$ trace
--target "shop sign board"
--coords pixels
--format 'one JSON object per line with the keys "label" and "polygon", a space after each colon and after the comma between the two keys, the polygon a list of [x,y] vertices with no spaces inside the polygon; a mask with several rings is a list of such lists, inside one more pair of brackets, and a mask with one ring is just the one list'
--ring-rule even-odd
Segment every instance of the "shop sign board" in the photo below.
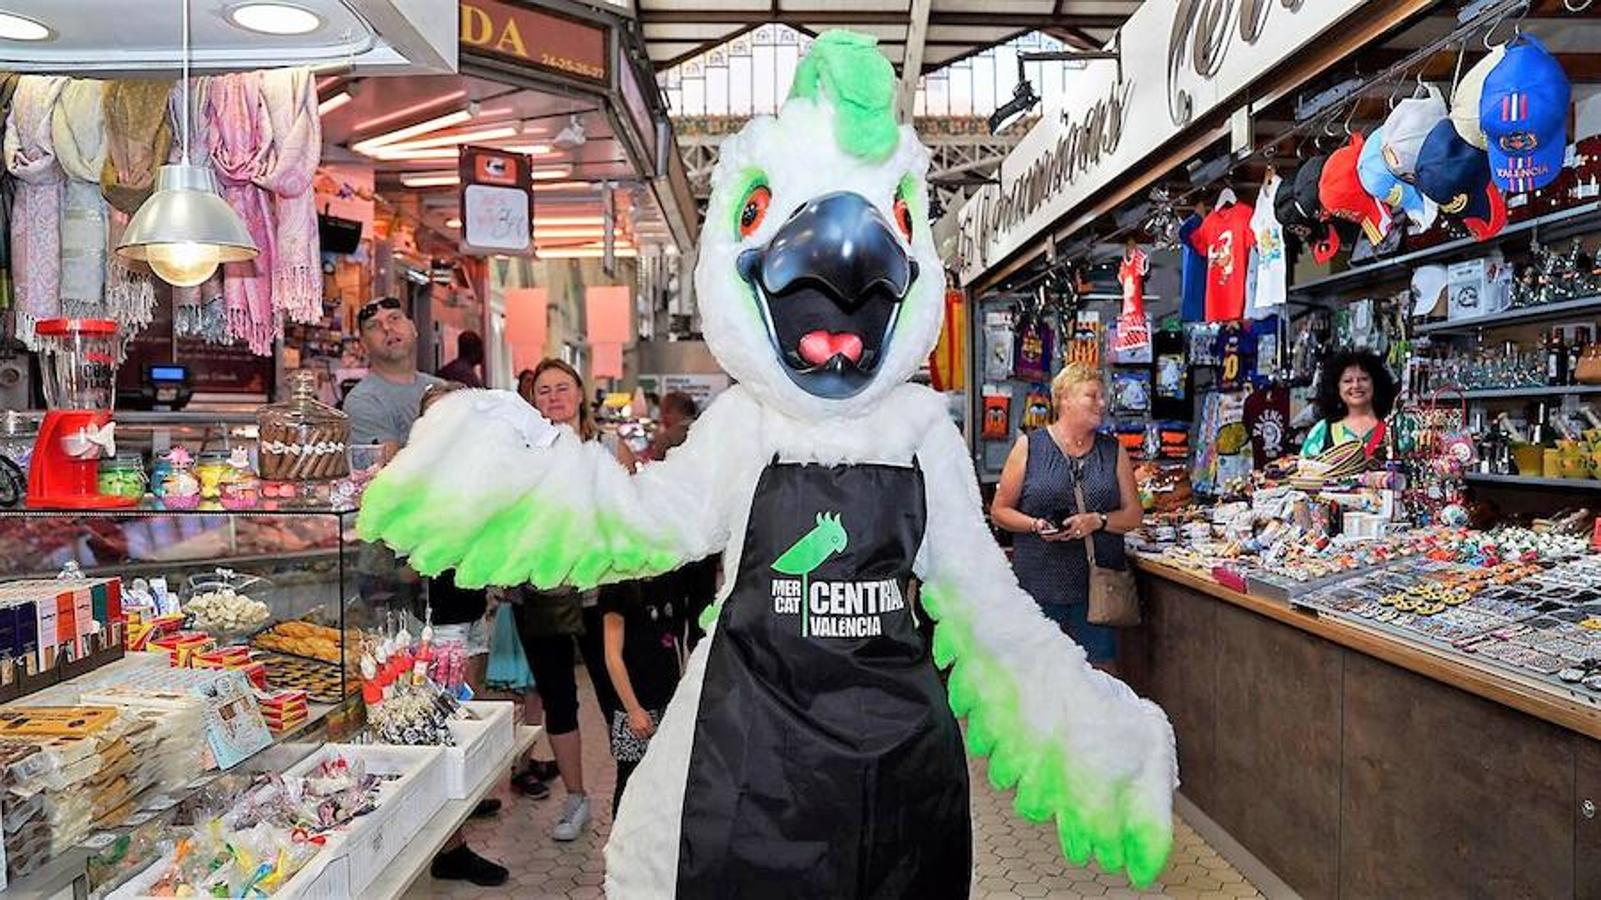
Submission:
{"label": "shop sign board", "polygon": [[467,146],[462,148],[459,161],[459,174],[462,187],[460,204],[462,225],[462,251],[469,254],[529,254],[532,250],[533,199],[530,160],[524,155],[485,147]]}
{"label": "shop sign board", "polygon": [[530,8],[499,0],[459,0],[460,46],[481,53],[514,61],[601,85],[608,84],[608,59],[609,31],[605,26],[541,9]]}
{"label": "shop sign board", "polygon": [[1146,0],[1121,29],[1122,79],[1112,62],[1092,62],[1075,75],[1074,90],[1047,102],[1041,117],[1003,161],[997,184],[985,185],[959,212],[958,258],[962,283],[968,284],[1193,124],[1372,0]]}

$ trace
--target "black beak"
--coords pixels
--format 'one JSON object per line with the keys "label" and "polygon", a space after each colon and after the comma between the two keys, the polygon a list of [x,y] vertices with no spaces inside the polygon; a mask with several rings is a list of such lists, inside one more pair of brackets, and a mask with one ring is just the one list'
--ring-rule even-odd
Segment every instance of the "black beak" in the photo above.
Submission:
{"label": "black beak", "polygon": [[849,397],[866,387],[885,352],[899,310],[918,274],[918,263],[911,258],[888,218],[864,197],[847,191],[815,197],[797,209],[765,247],[744,251],[736,262],[740,275],[755,288],[763,304],[769,335],[791,378],[810,393],[835,399]]}
{"label": "black beak", "polygon": [[812,199],[796,210],[764,250],[747,251],[739,261],[747,276],[755,275],[769,295],[783,295],[793,287],[808,284],[824,291],[847,312],[853,311],[879,290],[895,301],[903,300],[917,274],[917,262],[908,257],[890,222],[878,208],[856,193],[836,192]]}

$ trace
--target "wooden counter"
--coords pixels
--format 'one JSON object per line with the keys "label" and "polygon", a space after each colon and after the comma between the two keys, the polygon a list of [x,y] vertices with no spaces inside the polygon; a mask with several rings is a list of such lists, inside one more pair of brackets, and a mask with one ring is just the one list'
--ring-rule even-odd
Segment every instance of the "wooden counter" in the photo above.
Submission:
{"label": "wooden counter", "polygon": [[1145,622],[1122,632],[1121,667],[1129,684],[1164,707],[1176,731],[1183,794],[1305,897],[1601,897],[1601,814],[1585,802],[1601,805],[1601,709],[1545,687],[1360,625],[1303,612],[1225,588],[1168,566],[1140,563]]}

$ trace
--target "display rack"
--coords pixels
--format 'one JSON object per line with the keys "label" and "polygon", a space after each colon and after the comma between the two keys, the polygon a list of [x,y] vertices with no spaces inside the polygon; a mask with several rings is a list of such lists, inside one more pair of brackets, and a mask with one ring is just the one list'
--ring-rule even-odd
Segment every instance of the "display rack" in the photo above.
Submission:
{"label": "display rack", "polygon": [[1589,313],[1601,312],[1601,295],[1553,303],[1505,310],[1501,312],[1453,320],[1421,323],[1413,328],[1418,335],[1472,333],[1478,330],[1559,320]]}
{"label": "display rack", "polygon": [[1601,491],[1601,480],[1576,478],[1551,478],[1543,477],[1469,472],[1464,474],[1466,482],[1504,485],[1522,487],[1588,491]]}
{"label": "display rack", "polygon": [[1467,399],[1489,399],[1552,396],[1569,396],[1601,393],[1601,385],[1570,385],[1568,386],[1537,386],[1501,388],[1468,389],[1461,393]]}
{"label": "display rack", "polygon": [[1462,238],[1392,257],[1367,265],[1353,267],[1289,286],[1287,295],[1303,302],[1310,297],[1325,297],[1348,289],[1364,287],[1396,278],[1420,264],[1443,261],[1450,257],[1493,247],[1544,228],[1555,231],[1547,237],[1558,239],[1588,230],[1601,223],[1601,200],[1592,202],[1534,217],[1508,226],[1495,236],[1482,240],[1471,237]]}

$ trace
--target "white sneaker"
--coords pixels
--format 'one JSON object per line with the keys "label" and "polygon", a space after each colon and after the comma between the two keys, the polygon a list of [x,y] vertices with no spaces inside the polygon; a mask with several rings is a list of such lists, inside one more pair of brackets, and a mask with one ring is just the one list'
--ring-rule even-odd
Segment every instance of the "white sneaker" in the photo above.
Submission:
{"label": "white sneaker", "polygon": [[572,841],[577,839],[584,831],[591,818],[590,802],[588,796],[583,794],[568,794],[561,815],[552,831],[553,838],[558,841]]}

